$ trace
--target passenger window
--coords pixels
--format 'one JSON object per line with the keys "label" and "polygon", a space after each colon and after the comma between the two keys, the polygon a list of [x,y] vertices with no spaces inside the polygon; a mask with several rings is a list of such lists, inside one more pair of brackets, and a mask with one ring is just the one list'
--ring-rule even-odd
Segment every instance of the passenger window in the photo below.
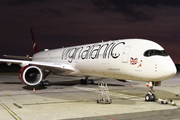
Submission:
{"label": "passenger window", "polygon": [[168,55],[165,50],[148,50],[144,52],[144,56],[147,57],[158,55],[161,56],[168,56]]}

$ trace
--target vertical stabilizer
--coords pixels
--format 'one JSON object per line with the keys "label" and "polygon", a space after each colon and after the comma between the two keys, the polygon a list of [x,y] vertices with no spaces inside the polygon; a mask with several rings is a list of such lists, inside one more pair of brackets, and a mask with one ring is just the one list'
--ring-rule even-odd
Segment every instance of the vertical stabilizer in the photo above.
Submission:
{"label": "vertical stabilizer", "polygon": [[33,49],[34,53],[35,53],[39,52],[37,44],[35,41],[33,29],[31,27],[31,33],[32,39]]}

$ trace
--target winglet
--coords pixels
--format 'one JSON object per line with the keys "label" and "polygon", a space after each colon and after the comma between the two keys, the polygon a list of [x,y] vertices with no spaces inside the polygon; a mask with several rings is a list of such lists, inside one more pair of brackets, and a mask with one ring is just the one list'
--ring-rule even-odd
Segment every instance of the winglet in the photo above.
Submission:
{"label": "winglet", "polygon": [[35,41],[33,30],[31,27],[31,33],[32,39],[33,49],[34,53],[35,53],[39,52],[37,44]]}

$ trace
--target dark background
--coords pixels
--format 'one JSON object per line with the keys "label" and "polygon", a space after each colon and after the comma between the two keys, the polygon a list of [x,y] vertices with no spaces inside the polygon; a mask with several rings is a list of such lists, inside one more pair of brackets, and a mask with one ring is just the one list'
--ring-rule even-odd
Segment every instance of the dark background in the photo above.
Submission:
{"label": "dark background", "polygon": [[180,44],[180,1],[178,0],[50,0],[0,0],[0,48],[0,59],[3,54],[14,55],[33,55],[32,48],[30,29],[32,27],[35,33],[35,38],[41,51],[46,48],[50,49],[55,48],[85,44],[110,40],[133,38],[139,38],[148,39],[156,42],[163,46],[168,53],[176,63],[180,62],[179,48]]}

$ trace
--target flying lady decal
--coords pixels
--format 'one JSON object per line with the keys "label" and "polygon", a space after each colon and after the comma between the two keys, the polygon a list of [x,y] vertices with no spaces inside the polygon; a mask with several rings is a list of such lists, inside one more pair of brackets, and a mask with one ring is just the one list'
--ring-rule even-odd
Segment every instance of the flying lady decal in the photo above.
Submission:
{"label": "flying lady decal", "polygon": [[137,68],[140,67],[142,67],[142,63],[143,63],[141,59]]}

